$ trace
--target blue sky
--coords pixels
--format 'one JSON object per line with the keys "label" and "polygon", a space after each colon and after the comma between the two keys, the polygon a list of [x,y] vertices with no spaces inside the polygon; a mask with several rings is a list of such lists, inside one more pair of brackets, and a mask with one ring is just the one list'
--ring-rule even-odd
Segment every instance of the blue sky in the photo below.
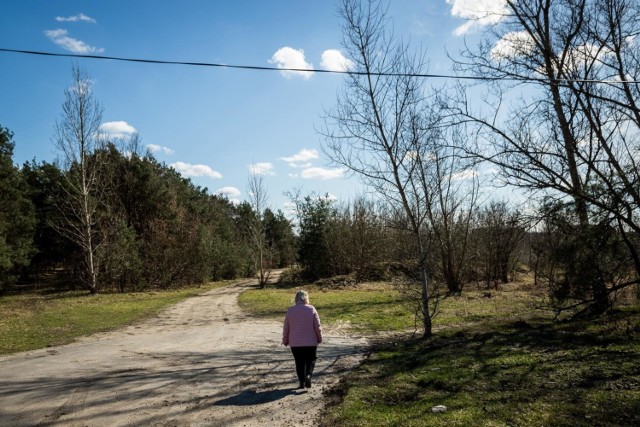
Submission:
{"label": "blue sky", "polygon": [[[321,73],[298,75],[274,71],[256,71],[219,68],[143,64],[102,60],[78,59],[77,64],[92,77],[94,94],[104,107],[104,131],[125,134],[136,131],[158,160],[174,167],[198,185],[227,195],[231,199],[244,200],[252,164],[258,168],[253,171],[263,175],[273,209],[284,209],[287,199],[282,193],[299,187],[303,193],[329,193],[341,201],[363,192],[357,180],[330,166],[321,150],[321,137],[316,131],[321,125],[323,111],[334,106],[343,76]],[[228,1],[206,0],[106,0],[0,0],[0,48],[240,65],[307,67],[317,68],[340,67],[341,25],[334,0],[240,0]],[[0,52],[0,124],[14,132],[14,161],[19,164],[32,159],[53,161],[57,156],[52,140],[54,123],[60,115],[65,89],[71,82],[72,59],[26,55]],[[455,53],[470,29],[462,18],[473,16],[472,5],[495,3],[501,0],[392,0],[390,12],[397,34],[427,49],[431,73],[449,73],[450,67],[444,48]]]}

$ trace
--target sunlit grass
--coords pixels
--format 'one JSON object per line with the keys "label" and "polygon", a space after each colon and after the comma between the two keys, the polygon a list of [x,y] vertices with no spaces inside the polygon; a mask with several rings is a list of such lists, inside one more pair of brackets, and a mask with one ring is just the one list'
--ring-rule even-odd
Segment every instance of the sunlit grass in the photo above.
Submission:
{"label": "sunlit grass", "polygon": [[[386,283],[367,283],[365,284],[329,288],[317,285],[300,285],[310,293],[311,304],[317,308],[323,322],[330,324],[346,324],[355,331],[363,333],[420,331],[420,320],[416,319],[412,304],[403,297],[393,285]],[[482,322],[491,323],[508,319],[517,320],[522,314],[539,311],[541,300],[517,288],[508,287],[498,292],[492,292],[490,298],[486,298],[487,291],[471,290],[465,292],[460,296],[450,296],[442,298],[437,304],[437,314],[433,321],[434,329],[455,327],[465,324]],[[239,299],[240,306],[246,311],[257,316],[275,319],[282,319],[288,307],[293,304],[294,295],[298,288],[288,286],[249,290],[243,293]]]}
{"label": "sunlit grass", "polygon": [[[498,291],[467,290],[460,296],[447,297],[440,301],[434,324],[435,337],[431,339],[390,342],[381,347],[336,390],[334,397],[341,399],[341,404],[330,407],[321,419],[324,426],[548,426],[562,425],[583,426],[611,426],[640,425],[640,307],[623,309],[596,321],[554,321],[543,292],[518,284],[504,286]],[[307,285],[313,303],[327,323],[347,322],[357,332],[413,331],[413,317],[400,295],[388,284],[329,289]],[[280,318],[291,303],[295,288],[248,291],[240,297],[243,307],[257,315]],[[444,413],[432,413],[432,407],[443,404],[449,409]]]}
{"label": "sunlit grass", "polygon": [[[355,332],[371,333],[383,331],[397,331],[414,327],[414,317],[402,304],[402,297],[392,288],[385,285],[370,285],[345,289],[324,289],[315,285],[307,285],[303,288],[310,293],[310,303],[316,307],[323,323],[330,325],[347,325]],[[292,305],[296,288],[285,289],[269,288],[245,291],[239,298],[239,304],[245,310],[254,315],[276,319],[283,319],[288,307]]]}
{"label": "sunlit grass", "polygon": [[[325,426],[594,426],[640,426],[640,306],[625,308],[593,321],[573,321],[553,322],[553,314],[545,309],[544,297],[521,286],[507,285],[497,291],[466,290],[461,296],[445,298],[440,302],[434,324],[435,335],[431,340],[397,339],[375,348],[373,354],[344,381],[334,396],[342,403],[330,407],[320,419]],[[70,342],[78,336],[115,328],[155,314],[166,306],[205,290],[201,288],[159,293],[88,295],[71,293],[50,297],[29,295],[0,298],[0,354]],[[348,326],[353,333],[372,334],[385,331],[410,332],[414,331],[414,317],[403,298],[392,286],[380,283],[340,287],[305,286],[325,325]],[[240,306],[252,315],[282,320],[297,287],[275,287],[248,290],[240,296]],[[434,405],[447,405],[446,413],[432,413]]]}
{"label": "sunlit grass", "polygon": [[159,292],[105,294],[89,295],[85,292],[68,292],[46,295],[35,294],[13,295],[0,297],[0,354],[7,354],[69,343],[79,337],[102,331],[112,330],[135,322],[154,315],[168,306],[212,288],[214,284],[206,286]]}
{"label": "sunlit grass", "polygon": [[[345,387],[336,393],[343,395],[342,403],[329,409],[322,419],[325,426],[560,426],[615,426],[640,425],[640,307],[625,309],[598,320],[555,323],[543,312],[532,309],[533,300],[516,292],[504,291],[502,295],[494,295],[490,298],[459,297],[442,306],[442,316],[438,322],[441,329],[433,339],[393,343],[385,345],[348,377]],[[432,413],[431,407],[444,404],[448,409],[446,413]]]}

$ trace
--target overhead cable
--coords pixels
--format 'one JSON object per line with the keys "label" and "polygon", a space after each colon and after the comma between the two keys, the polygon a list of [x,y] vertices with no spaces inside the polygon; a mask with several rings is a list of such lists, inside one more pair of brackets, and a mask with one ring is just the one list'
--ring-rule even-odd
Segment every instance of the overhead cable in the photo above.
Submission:
{"label": "overhead cable", "polygon": [[[105,60],[166,65],[177,65],[251,70],[264,71],[277,71],[338,74],[364,76],[373,76],[429,78],[463,80],[494,81],[503,80],[526,82],[534,82],[549,83],[553,81],[545,78],[504,76],[496,77],[416,73],[374,72],[343,70],[338,70],[274,67],[247,65],[237,65],[217,63],[184,61],[177,61],[120,57],[87,54],[57,53],[51,52],[0,48],[0,52],[56,57]],[[574,82],[579,83],[596,83],[619,84],[623,83],[640,84],[639,80],[628,80],[624,81],[616,80],[565,79],[556,79],[555,82],[562,83]]]}

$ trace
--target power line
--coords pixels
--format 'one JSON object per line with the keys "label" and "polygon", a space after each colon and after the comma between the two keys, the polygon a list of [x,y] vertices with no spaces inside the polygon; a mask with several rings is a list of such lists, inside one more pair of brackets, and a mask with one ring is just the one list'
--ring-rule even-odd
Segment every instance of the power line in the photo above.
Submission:
{"label": "power line", "polygon": [[480,79],[493,80],[495,79],[489,78],[463,76],[459,77],[454,76],[430,74],[387,73],[371,73],[352,71],[346,71],[319,69],[285,68],[247,65],[236,65],[216,63],[200,62],[176,61],[149,59],[117,57],[98,55],[83,55],[24,50],[0,48],[0,52],[5,52],[56,57],[82,58],[121,61],[128,62],[145,63],[167,65],[180,65],[210,67],[267,71],[281,71],[319,73],[325,73],[355,75],[394,76],[420,77],[449,78],[474,79]]}
{"label": "power line", "polygon": [[[543,78],[492,77],[437,74],[409,73],[369,72],[344,70],[346,71],[319,69],[285,68],[249,65],[237,65],[203,62],[177,61],[107,56],[101,55],[88,55],[72,54],[37,51],[0,48],[0,52],[55,57],[60,57],[105,60],[166,65],[177,65],[251,70],[258,71],[279,71],[338,74],[365,76],[409,77],[466,80],[489,81],[506,80],[513,81],[550,83],[551,80]],[[558,82],[593,83],[622,84],[620,83],[640,84],[639,80],[628,80],[624,82],[617,80],[564,79],[557,79]]]}

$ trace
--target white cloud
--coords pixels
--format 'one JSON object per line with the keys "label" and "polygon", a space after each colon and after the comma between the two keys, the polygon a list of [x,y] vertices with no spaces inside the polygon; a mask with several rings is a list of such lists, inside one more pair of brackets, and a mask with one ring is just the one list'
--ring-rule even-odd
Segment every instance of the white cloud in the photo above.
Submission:
{"label": "white cloud", "polygon": [[503,16],[507,13],[508,9],[506,0],[446,0],[451,6],[451,15],[468,21],[454,30],[454,35],[461,36],[479,27],[495,24],[501,20]]}
{"label": "white cloud", "polygon": [[262,163],[257,163],[250,165],[249,166],[249,170],[252,175],[269,175],[271,176],[276,174],[273,170],[274,167],[273,164],[266,162],[260,162]]}
{"label": "white cloud", "polygon": [[[529,34],[525,31],[515,31],[507,33],[498,41],[490,51],[490,55],[493,60],[510,59],[527,55],[535,49],[535,43]],[[600,63],[605,61],[606,56],[611,55],[612,51],[606,48],[602,48],[593,44],[582,44],[571,49],[565,62],[568,69],[573,70],[578,70],[586,66],[590,66],[596,63]],[[537,72],[544,74],[541,68]]]}
{"label": "white cloud", "polygon": [[170,165],[172,167],[183,175],[188,176],[207,176],[216,179],[220,179],[224,176],[218,172],[205,165],[199,164],[192,165],[192,164],[181,162],[176,162]]}
{"label": "white cloud", "polygon": [[222,187],[217,190],[216,190],[214,194],[219,195],[225,196],[229,198],[237,197],[241,195],[241,191],[238,188],[230,186],[226,186],[228,187]]}
{"label": "white cloud", "polygon": [[318,167],[310,167],[312,168],[304,169],[301,173],[301,177],[305,179],[320,179],[325,180],[337,178],[344,176],[345,170],[341,168],[337,168],[329,169]]}
{"label": "white cloud", "polygon": [[490,52],[492,59],[496,60],[512,58],[528,54],[534,48],[534,44],[529,34],[525,31],[514,31],[506,34],[499,40],[496,43]]}
{"label": "white cloud", "polygon": [[103,123],[100,127],[100,132],[102,136],[113,139],[125,139],[130,137],[138,131],[132,126],[125,121],[114,121]]}
{"label": "white cloud", "polygon": [[96,20],[82,13],[77,14],[79,15],[75,15],[67,17],[63,17],[59,16],[55,18],[56,21],[61,22],[75,22],[82,21],[90,23],[96,23]]}
{"label": "white cloud", "polygon": [[164,153],[162,154],[170,155],[174,154],[174,150],[172,149],[167,147],[154,144],[147,144],[146,146],[149,151],[153,153]]}
{"label": "white cloud", "polygon": [[315,149],[310,150],[303,148],[300,152],[292,156],[288,157],[283,157],[279,159],[288,163],[290,167],[297,168],[307,168],[311,167],[310,160],[319,159],[319,152]]}
{"label": "white cloud", "polygon": [[638,38],[636,35],[633,35],[625,37],[625,41],[628,47],[633,47],[636,45]]}
{"label": "white cloud", "polygon": [[309,168],[313,166],[314,165],[310,162],[305,162],[307,163],[289,163],[289,166],[293,168]]}
{"label": "white cloud", "polygon": [[322,54],[321,63],[321,67],[326,70],[334,71],[338,71],[342,72],[351,70],[354,66],[354,62],[345,57],[339,50],[335,49],[325,50]]}
{"label": "white cloud", "polygon": [[286,215],[291,219],[296,217],[297,215],[297,207],[295,203],[291,201],[288,201],[283,203],[282,207],[285,214]]}
{"label": "white cloud", "polygon": [[[301,49],[297,50],[290,47],[282,47],[274,53],[272,57],[268,62],[276,65],[277,68],[286,69],[290,69],[309,70],[313,69],[313,65],[305,61],[304,50]],[[297,76],[307,79],[311,78],[313,72],[284,70],[280,72],[285,77],[289,78]]]}
{"label": "white cloud", "polygon": [[463,171],[462,171],[451,175],[451,179],[452,181],[456,181],[465,180],[477,177],[479,175],[478,172],[472,169],[468,169]]}
{"label": "white cloud", "polygon": [[68,36],[68,31],[63,29],[58,29],[54,30],[49,30],[45,31],[45,35],[54,43],[71,52],[80,54],[93,53],[100,53],[104,52],[104,49],[88,45],[82,41]]}
{"label": "white cloud", "polygon": [[[567,65],[573,70],[583,69],[586,66],[590,66],[595,63],[602,63],[606,61],[606,57],[610,57],[614,55],[613,51],[607,47],[603,47],[591,43],[587,44],[583,44],[575,47],[572,51]],[[619,75],[614,76],[620,81]]]}

